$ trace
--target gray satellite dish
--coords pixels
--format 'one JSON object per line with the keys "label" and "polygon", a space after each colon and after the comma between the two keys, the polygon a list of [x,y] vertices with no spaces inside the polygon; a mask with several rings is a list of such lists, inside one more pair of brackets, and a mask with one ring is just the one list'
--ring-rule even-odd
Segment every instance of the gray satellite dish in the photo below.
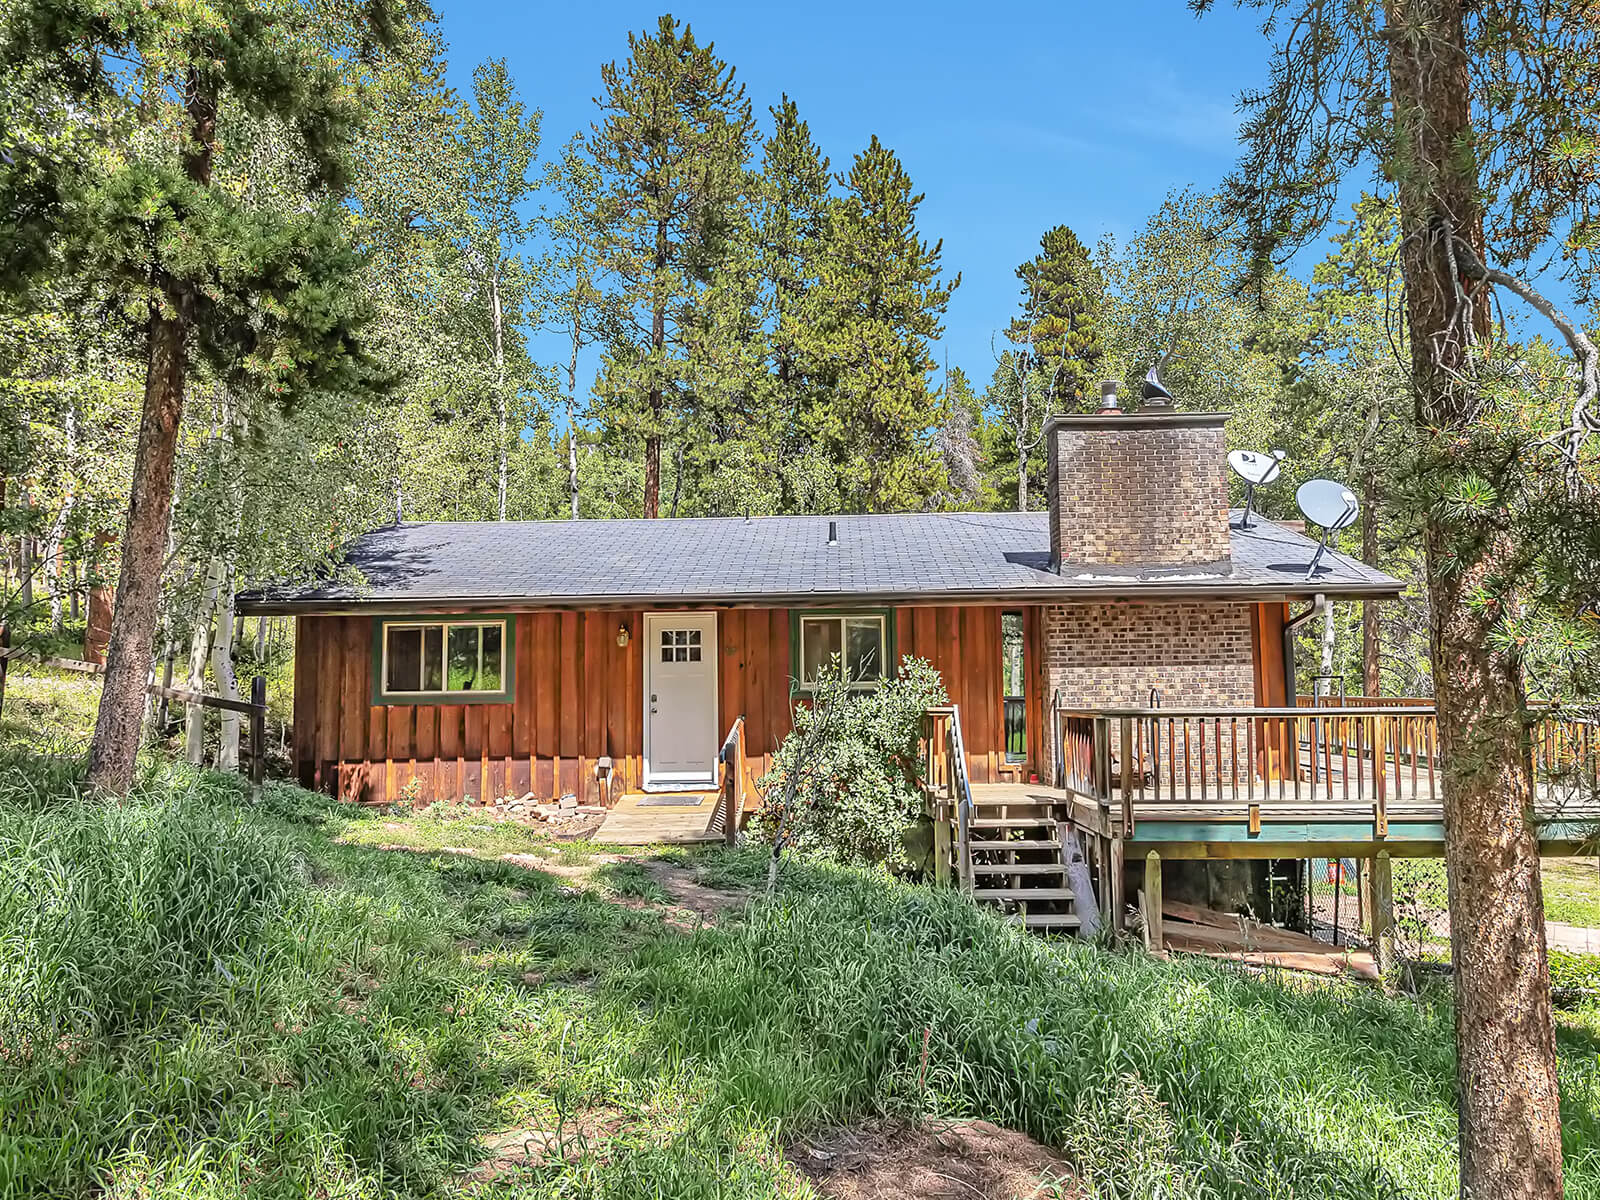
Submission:
{"label": "gray satellite dish", "polygon": [[1308,522],[1323,527],[1322,541],[1307,570],[1305,579],[1312,578],[1332,536],[1353,524],[1360,512],[1360,506],[1355,494],[1342,484],[1332,480],[1314,479],[1302,484],[1296,494],[1297,504]]}
{"label": "gray satellite dish", "polygon": [[1274,450],[1268,453],[1245,450],[1236,450],[1228,453],[1227,460],[1232,470],[1244,480],[1246,487],[1246,504],[1238,529],[1247,530],[1251,528],[1250,519],[1255,488],[1276,481],[1287,452],[1280,450]]}

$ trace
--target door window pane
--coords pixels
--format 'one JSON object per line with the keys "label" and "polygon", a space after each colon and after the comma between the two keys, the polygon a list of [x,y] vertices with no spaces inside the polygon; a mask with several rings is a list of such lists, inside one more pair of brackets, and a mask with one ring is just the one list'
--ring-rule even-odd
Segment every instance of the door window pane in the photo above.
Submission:
{"label": "door window pane", "polygon": [[502,642],[503,634],[502,627],[498,624],[481,626],[482,667],[478,685],[481,690],[490,691],[499,691],[502,686]]}
{"label": "door window pane", "polygon": [[448,628],[448,662],[447,691],[465,691],[478,690],[479,664],[479,626],[453,626]]}
{"label": "door window pane", "polygon": [[879,618],[851,618],[846,620],[846,666],[851,683],[876,682],[884,677],[883,621]]}
{"label": "door window pane", "polygon": [[414,628],[392,628],[388,629],[386,686],[389,691],[412,692],[420,690],[422,677],[422,655],[423,629]]}

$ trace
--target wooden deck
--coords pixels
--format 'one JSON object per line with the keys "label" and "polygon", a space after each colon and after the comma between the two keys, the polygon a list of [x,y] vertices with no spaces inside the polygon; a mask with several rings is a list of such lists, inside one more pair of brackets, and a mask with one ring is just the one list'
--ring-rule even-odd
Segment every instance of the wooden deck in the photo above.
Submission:
{"label": "wooden deck", "polygon": [[[714,792],[690,793],[627,793],[613,806],[594,838],[596,842],[617,845],[685,844],[720,841],[718,795]],[[651,803],[665,800],[683,801],[676,804]]]}

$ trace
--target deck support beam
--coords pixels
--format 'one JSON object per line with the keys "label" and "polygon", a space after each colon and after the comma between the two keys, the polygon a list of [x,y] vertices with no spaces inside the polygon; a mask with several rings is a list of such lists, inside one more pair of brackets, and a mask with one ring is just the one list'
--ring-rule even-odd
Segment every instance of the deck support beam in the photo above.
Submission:
{"label": "deck support beam", "polygon": [[1152,850],[1146,855],[1145,870],[1145,880],[1143,892],[1145,921],[1151,951],[1158,954],[1164,949],[1162,875],[1160,855]]}
{"label": "deck support beam", "polygon": [[1364,899],[1366,911],[1369,915],[1372,951],[1375,963],[1380,973],[1386,973],[1393,964],[1393,900],[1392,863],[1388,851],[1378,853],[1371,861],[1365,874],[1367,886]]}

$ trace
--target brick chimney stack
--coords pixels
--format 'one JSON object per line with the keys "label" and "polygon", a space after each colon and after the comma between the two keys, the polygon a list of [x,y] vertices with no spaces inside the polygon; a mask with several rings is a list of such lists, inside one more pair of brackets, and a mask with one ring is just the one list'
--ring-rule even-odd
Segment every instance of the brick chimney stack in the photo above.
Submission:
{"label": "brick chimney stack", "polygon": [[1162,397],[1131,413],[1118,407],[1114,382],[1102,388],[1101,410],[1093,415],[1055,415],[1046,422],[1052,565],[1056,570],[1100,566],[1133,570],[1156,567],[1228,566],[1230,550],[1224,426],[1229,414],[1177,412]]}

